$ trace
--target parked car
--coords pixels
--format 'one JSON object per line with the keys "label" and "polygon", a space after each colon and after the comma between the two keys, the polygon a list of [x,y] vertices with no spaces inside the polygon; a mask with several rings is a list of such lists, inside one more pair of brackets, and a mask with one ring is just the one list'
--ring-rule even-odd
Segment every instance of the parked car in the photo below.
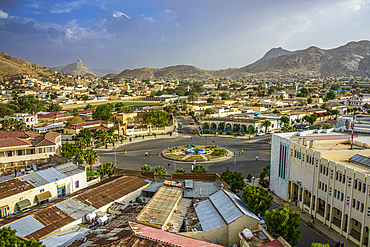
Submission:
{"label": "parked car", "polygon": [[260,136],[262,136],[266,134],[264,132],[260,132],[255,135]]}
{"label": "parked car", "polygon": [[190,125],[194,125],[194,121],[190,120],[189,123]]}
{"label": "parked car", "polygon": [[272,134],[276,132],[273,131],[269,131],[268,134]]}

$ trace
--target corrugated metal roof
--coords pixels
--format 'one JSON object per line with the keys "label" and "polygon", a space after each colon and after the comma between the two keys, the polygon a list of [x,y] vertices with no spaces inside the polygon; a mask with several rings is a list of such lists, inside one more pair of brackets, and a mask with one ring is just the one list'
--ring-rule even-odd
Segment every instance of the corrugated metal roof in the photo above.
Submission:
{"label": "corrugated metal roof", "polygon": [[34,232],[43,228],[45,226],[31,216],[26,216],[28,217],[23,218],[18,221],[14,222],[9,225],[8,225],[12,230],[16,230],[17,231],[16,234],[22,237],[24,237]]}
{"label": "corrugated metal roof", "polygon": [[220,215],[213,206],[209,199],[208,199],[195,204],[194,205],[197,215],[200,223],[202,227],[203,231],[207,231],[221,227],[226,225],[225,221],[224,221]]}
{"label": "corrugated metal roof", "polygon": [[39,172],[35,172],[35,173],[28,174],[18,178],[19,180],[27,182],[35,187],[39,187],[49,183],[49,182],[39,175]]}
{"label": "corrugated metal roof", "polygon": [[67,176],[65,175],[53,168],[48,168],[50,169],[43,170],[38,172],[38,174],[42,177],[47,181],[50,182],[48,183],[55,182],[57,178],[58,180],[66,178]]}
{"label": "corrugated metal roof", "polygon": [[185,189],[184,192],[184,197],[188,198],[192,198],[207,197],[211,194],[220,189],[221,187],[222,189],[222,184],[220,183],[216,183],[198,182],[194,182],[192,187],[194,188],[192,189]]}
{"label": "corrugated metal roof", "polygon": [[244,215],[241,211],[233,202],[222,189],[215,193],[210,196],[209,198],[225,220],[227,224],[229,224],[240,217]]}
{"label": "corrugated metal roof", "polygon": [[254,213],[250,211],[246,204],[235,194],[225,190],[223,191],[228,194],[230,197],[237,205],[242,211],[245,215],[249,216],[258,220],[260,219],[254,214]]}
{"label": "corrugated metal roof", "polygon": [[185,188],[188,189],[193,189],[193,180],[185,180]]}
{"label": "corrugated metal roof", "polygon": [[153,181],[151,184],[144,189],[143,190],[143,191],[148,192],[157,192],[160,187],[162,186],[163,182]]}
{"label": "corrugated metal roof", "polygon": [[84,172],[85,172],[85,170],[77,165],[73,163],[69,163],[60,165],[54,167],[54,169],[64,174],[64,175],[71,176]]}
{"label": "corrugated metal roof", "polygon": [[97,209],[84,203],[79,201],[75,201],[74,199],[69,199],[67,200],[62,202],[55,205],[58,208],[67,214],[74,219],[77,219],[75,220],[82,218],[87,214],[92,212],[96,210]]}

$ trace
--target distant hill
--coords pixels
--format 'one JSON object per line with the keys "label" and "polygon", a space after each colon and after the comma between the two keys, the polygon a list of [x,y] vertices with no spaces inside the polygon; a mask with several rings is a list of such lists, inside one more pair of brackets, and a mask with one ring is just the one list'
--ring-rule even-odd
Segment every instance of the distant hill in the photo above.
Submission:
{"label": "distant hill", "polygon": [[84,75],[96,76],[93,71],[92,71],[85,65],[83,63],[81,59],[78,59],[77,62],[63,66],[51,67],[52,68],[48,68],[53,71],[57,71],[59,73],[67,74],[80,75]]}
{"label": "distant hill", "polygon": [[93,71],[95,75],[102,77],[105,77],[107,75],[117,74],[120,72],[108,69],[92,69],[92,71]]}
{"label": "distant hill", "polygon": [[5,78],[5,80],[12,79],[19,77],[23,75],[37,75],[41,76],[46,75],[51,75],[52,73],[49,69],[43,66],[35,64],[33,64],[27,61],[17,58],[11,56],[3,52],[0,52],[0,80],[1,82],[1,78]]}
{"label": "distant hill", "polygon": [[289,51],[284,49],[280,47],[276,48],[273,48],[268,51],[264,56],[255,62],[256,63],[257,63],[264,60],[278,57],[283,55],[287,55],[295,53],[294,51]]}
{"label": "distant hill", "polygon": [[370,41],[360,41],[358,42],[351,42],[337,48],[326,50],[315,47],[310,47],[304,50],[298,51],[291,54],[279,56],[274,58],[266,59],[261,61],[244,67],[234,71],[234,75],[247,74],[252,74],[262,76],[319,76],[323,77],[332,76],[370,76]]}
{"label": "distant hill", "polygon": [[180,66],[172,66],[160,69],[156,69],[146,68],[122,71],[117,77],[134,78],[200,78],[223,77],[241,77],[245,76],[274,77],[282,76],[287,77],[299,77],[316,76],[321,77],[334,76],[370,76],[370,41],[366,41],[351,42],[343,46],[337,48],[326,50],[315,47],[310,47],[306,49],[297,51],[291,51],[285,50],[280,47],[271,49],[260,59],[254,63],[241,68],[237,68],[224,70],[202,70],[192,66],[178,65]]}

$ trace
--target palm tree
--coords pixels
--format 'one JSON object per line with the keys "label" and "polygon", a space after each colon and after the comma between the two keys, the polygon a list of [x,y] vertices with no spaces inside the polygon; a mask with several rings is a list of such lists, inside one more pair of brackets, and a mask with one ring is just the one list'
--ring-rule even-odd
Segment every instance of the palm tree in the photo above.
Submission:
{"label": "palm tree", "polygon": [[275,109],[273,109],[275,110],[271,113],[278,114],[281,112],[279,110]]}
{"label": "palm tree", "polygon": [[97,171],[100,175],[101,179],[102,178],[106,175],[109,177],[112,177],[114,174],[114,168],[116,168],[115,164],[114,164],[110,162],[109,163],[103,164],[102,164],[98,167]]}
{"label": "palm tree", "polygon": [[157,166],[155,169],[155,175],[166,175],[167,173],[166,169],[165,168],[161,166]]}
{"label": "palm tree", "polygon": [[98,140],[99,139],[103,144],[104,145],[106,140],[108,136],[108,132],[106,130],[102,129],[101,130],[97,130],[95,134]]}
{"label": "palm tree", "polygon": [[10,130],[16,129],[16,126],[18,122],[18,120],[14,118],[10,118],[12,119],[9,119],[10,123]]}
{"label": "palm tree", "polygon": [[86,148],[88,144],[87,140],[82,137],[78,137],[78,140],[76,142],[76,146],[81,149],[85,149]]}
{"label": "palm tree", "polygon": [[182,169],[184,168],[177,168],[175,172],[176,173],[184,173],[186,172]]}
{"label": "palm tree", "polygon": [[16,125],[16,129],[19,131],[24,131],[25,130],[27,126],[25,122],[21,121],[18,121]]}
{"label": "palm tree", "polygon": [[97,152],[93,149],[87,149],[85,152],[85,159],[88,164],[89,162],[90,168],[91,172],[92,170],[92,166],[98,159],[99,158]]}
{"label": "palm tree", "polygon": [[271,121],[267,120],[265,120],[263,124],[263,125],[265,128],[265,132],[267,132],[267,129],[270,125],[271,127]]}
{"label": "palm tree", "polygon": [[192,171],[192,173],[206,173],[206,171],[204,167],[202,166],[204,165],[195,165]]}
{"label": "palm tree", "polygon": [[113,137],[115,140],[116,141],[118,141],[119,136],[120,137],[118,134],[114,134]]}
{"label": "palm tree", "polygon": [[112,144],[113,144],[114,147],[114,140],[112,136],[108,135],[106,139],[106,142]]}
{"label": "palm tree", "polygon": [[152,169],[149,165],[145,164],[142,168],[141,166],[141,170],[144,171],[152,171]]}

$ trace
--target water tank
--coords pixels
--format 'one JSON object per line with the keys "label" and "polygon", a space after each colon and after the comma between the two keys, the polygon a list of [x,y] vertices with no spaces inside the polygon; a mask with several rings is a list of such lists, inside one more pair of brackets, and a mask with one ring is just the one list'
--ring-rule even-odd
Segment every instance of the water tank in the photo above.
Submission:
{"label": "water tank", "polygon": [[100,225],[104,225],[108,220],[108,218],[105,214],[104,216],[98,218],[97,221]]}
{"label": "water tank", "polygon": [[86,220],[90,222],[92,222],[96,217],[96,216],[95,212],[93,212],[86,215]]}

